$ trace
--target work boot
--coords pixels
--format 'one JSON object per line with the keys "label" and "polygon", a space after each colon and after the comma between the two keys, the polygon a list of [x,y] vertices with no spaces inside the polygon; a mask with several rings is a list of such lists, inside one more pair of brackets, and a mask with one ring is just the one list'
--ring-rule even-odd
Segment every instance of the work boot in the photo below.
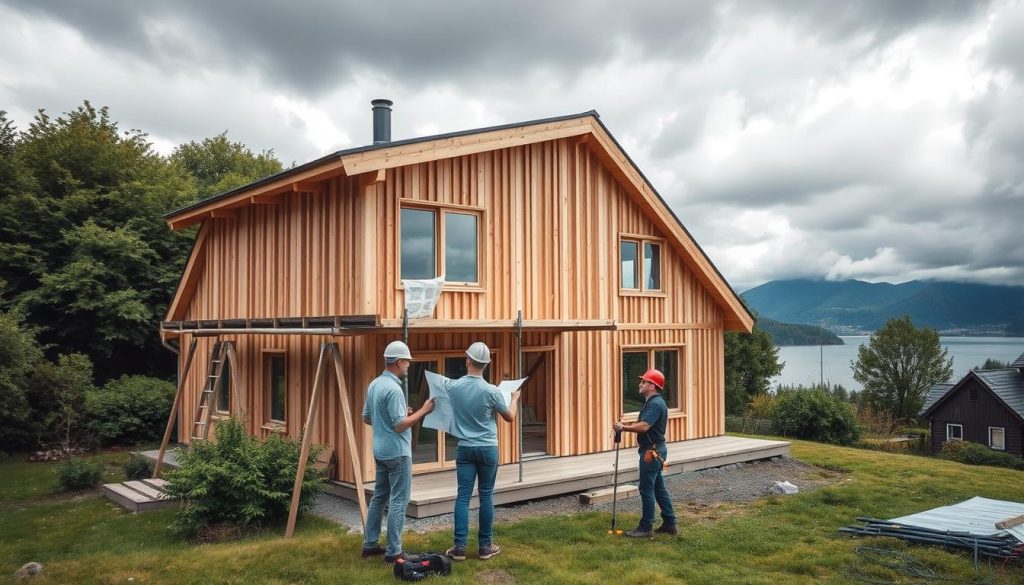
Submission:
{"label": "work boot", "polygon": [[480,560],[485,560],[495,556],[500,553],[501,549],[498,545],[492,543],[486,547],[480,548],[478,552]]}
{"label": "work boot", "polygon": [[652,538],[653,534],[650,529],[644,530],[638,528],[633,530],[625,532],[625,536],[635,538]]}
{"label": "work boot", "polygon": [[655,530],[656,533],[663,534],[674,535],[678,535],[678,530],[676,524],[666,524],[664,523]]}
{"label": "work boot", "polygon": [[389,564],[393,564],[399,559],[407,560],[408,556],[405,551],[400,551],[394,555],[390,554],[385,554],[384,558],[384,562]]}
{"label": "work boot", "polygon": [[466,555],[465,548],[453,546],[447,550],[445,554],[452,559],[456,561],[462,561],[466,560]]}
{"label": "work boot", "polygon": [[375,545],[369,546],[364,545],[361,553],[361,557],[365,559],[370,557],[383,554],[386,552],[385,549],[377,544],[373,544]]}

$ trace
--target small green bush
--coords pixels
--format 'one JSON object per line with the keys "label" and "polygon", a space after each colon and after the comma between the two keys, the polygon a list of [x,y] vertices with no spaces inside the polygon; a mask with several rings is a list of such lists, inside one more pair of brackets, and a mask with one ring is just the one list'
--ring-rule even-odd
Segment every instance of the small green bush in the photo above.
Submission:
{"label": "small green bush", "polygon": [[103,444],[131,444],[160,439],[165,428],[175,394],[175,384],[164,380],[143,376],[124,376],[108,382],[101,388],[91,390],[86,394],[85,407],[89,429]]}
{"label": "small green bush", "polygon": [[152,477],[154,468],[154,464],[152,460],[132,453],[123,467],[125,475],[127,481],[136,480],[147,479]]}
{"label": "small green bush", "polygon": [[817,441],[845,445],[854,444],[861,437],[861,430],[851,406],[825,391],[820,389],[811,390],[798,390],[782,393],[776,398],[775,415],[775,426],[778,431],[788,436]]}
{"label": "small green bush", "polygon": [[971,465],[983,465],[1005,467],[1024,471],[1024,460],[1003,451],[998,451],[981,444],[965,441],[954,440],[944,443],[942,450],[942,456],[951,460]]}
{"label": "small green bush", "polygon": [[102,464],[82,458],[71,458],[58,463],[55,467],[55,471],[57,483],[57,491],[71,491],[92,488],[97,486],[101,483],[103,476],[103,468]]}
{"label": "small green bush", "polygon": [[[222,530],[225,525],[247,529],[254,528],[287,518],[302,444],[274,434],[262,442],[246,433],[244,426],[237,418],[217,423],[215,431],[216,441],[196,441],[190,449],[179,452],[179,468],[167,473],[166,494],[184,500],[171,529],[187,535],[195,535],[206,529]],[[324,478],[314,465],[320,449],[313,448],[308,457],[299,509],[301,514],[310,508],[316,495],[323,490]]]}

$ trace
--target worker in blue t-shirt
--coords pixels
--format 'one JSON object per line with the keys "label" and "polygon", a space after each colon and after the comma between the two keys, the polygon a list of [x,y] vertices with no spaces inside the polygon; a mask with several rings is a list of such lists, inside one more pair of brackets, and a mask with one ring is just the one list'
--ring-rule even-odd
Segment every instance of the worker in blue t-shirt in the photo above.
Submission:
{"label": "worker in blue t-shirt", "polygon": [[615,422],[612,430],[636,433],[639,453],[639,491],[642,503],[642,514],[638,527],[632,531],[626,532],[626,536],[642,538],[654,536],[652,531],[655,518],[655,501],[661,510],[662,524],[655,532],[674,535],[678,534],[671,496],[666,487],[662,473],[667,456],[665,437],[668,414],[667,404],[658,392],[664,387],[665,381],[663,373],[656,369],[650,369],[641,376],[638,391],[646,399],[636,422],[630,423]]}
{"label": "worker in blue t-shirt", "polygon": [[520,391],[514,391],[507,407],[498,389],[483,379],[483,372],[491,360],[489,348],[482,342],[475,342],[467,350],[467,375],[449,383],[448,390],[455,429],[459,438],[456,456],[457,495],[454,512],[454,545],[445,552],[448,556],[457,561],[465,560],[468,540],[469,506],[475,483],[478,489],[479,505],[478,558],[484,560],[499,554],[501,548],[491,540],[494,514],[493,493],[499,460],[496,415],[509,422],[515,421]]}
{"label": "worker in blue t-shirt", "polygon": [[[376,468],[374,493],[368,508],[363,545],[361,556],[366,558],[384,553],[385,562],[392,563],[407,556],[402,547],[402,531],[404,527],[405,513],[410,497],[412,477],[411,427],[434,409],[434,399],[428,399],[415,413],[408,409],[400,378],[406,376],[412,360],[408,346],[401,341],[393,341],[384,350],[385,370],[369,384],[362,416],[364,423],[373,427],[373,451]],[[386,550],[378,543],[385,506],[388,511]]]}

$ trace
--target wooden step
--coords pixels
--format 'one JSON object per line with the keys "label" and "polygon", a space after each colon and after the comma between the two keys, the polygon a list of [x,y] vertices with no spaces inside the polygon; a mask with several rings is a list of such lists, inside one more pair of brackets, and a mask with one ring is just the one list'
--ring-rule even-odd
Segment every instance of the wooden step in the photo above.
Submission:
{"label": "wooden step", "polygon": [[616,499],[619,501],[638,496],[639,492],[638,487],[634,485],[619,485],[616,494],[612,487],[605,488],[579,494],[579,499],[582,505],[595,505],[609,503]]}

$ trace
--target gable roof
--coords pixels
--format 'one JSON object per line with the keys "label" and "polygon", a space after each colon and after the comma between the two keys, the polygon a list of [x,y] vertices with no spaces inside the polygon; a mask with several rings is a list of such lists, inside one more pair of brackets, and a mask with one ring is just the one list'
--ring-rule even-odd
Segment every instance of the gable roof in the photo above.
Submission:
{"label": "gable roof", "polygon": [[[991,391],[1004,406],[1024,421],[1024,376],[1019,370],[1011,368],[992,370],[981,370],[971,371],[955,384],[940,384],[933,387],[930,391],[921,412],[921,416],[926,417],[933,413],[942,402],[962,389],[968,380],[975,380],[983,387]],[[946,387],[944,391],[940,391],[942,386]]]}
{"label": "gable roof", "polygon": [[1024,368],[1024,353],[1023,353],[1015,359],[1008,367],[1015,368]]}
{"label": "gable roof", "polygon": [[[335,176],[376,176],[382,180],[385,169],[553,140],[574,137],[587,144],[659,229],[669,236],[668,241],[681,252],[680,256],[723,311],[725,330],[751,331],[754,323],[753,316],[673,211],[605,126],[595,110],[583,113],[390,142],[342,150],[166,214],[164,218],[173,230],[202,222],[221,210],[248,205],[263,197],[310,190],[306,185]],[[183,283],[190,277],[187,269],[182,278]]]}

